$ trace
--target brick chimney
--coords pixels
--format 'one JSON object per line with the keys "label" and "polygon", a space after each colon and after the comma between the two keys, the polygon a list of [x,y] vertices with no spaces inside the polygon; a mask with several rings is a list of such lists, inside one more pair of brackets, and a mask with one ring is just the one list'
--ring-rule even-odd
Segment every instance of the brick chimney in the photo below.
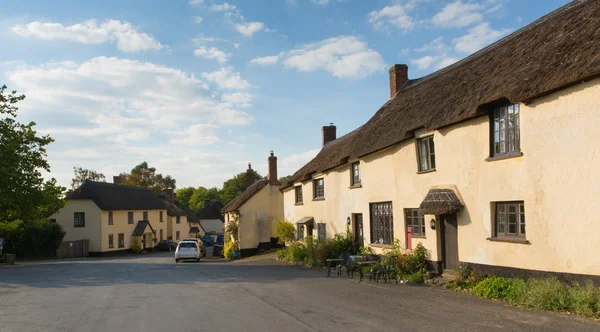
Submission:
{"label": "brick chimney", "polygon": [[251,163],[248,163],[248,168],[246,172],[246,188],[250,187],[255,181],[254,180],[254,173],[251,167]]}
{"label": "brick chimney", "polygon": [[271,149],[270,154],[268,158],[268,176],[269,184],[274,185],[279,185],[277,174],[277,158],[278,157],[274,156],[274,153]]}
{"label": "brick chimney", "polygon": [[322,144],[323,146],[327,143],[336,139],[336,126],[332,123],[330,123],[329,126],[323,126],[322,129]]}
{"label": "brick chimney", "polygon": [[168,199],[166,200],[173,201],[175,198],[175,194],[172,188],[167,188],[169,189],[163,189],[163,195]]}
{"label": "brick chimney", "polygon": [[122,178],[119,176],[113,176],[113,183],[116,184],[120,184],[118,185],[122,184]]}
{"label": "brick chimney", "polygon": [[408,79],[408,66],[404,64],[395,64],[389,69],[390,83],[390,98],[394,98],[400,89],[404,86]]}

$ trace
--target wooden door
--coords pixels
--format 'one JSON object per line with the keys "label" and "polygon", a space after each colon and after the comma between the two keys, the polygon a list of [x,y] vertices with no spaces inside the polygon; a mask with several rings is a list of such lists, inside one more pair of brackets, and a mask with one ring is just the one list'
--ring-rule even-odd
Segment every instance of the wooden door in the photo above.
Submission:
{"label": "wooden door", "polygon": [[354,237],[354,241],[357,247],[357,249],[359,249],[364,246],[363,224],[363,218],[362,214],[354,214],[354,227],[353,231]]}
{"label": "wooden door", "polygon": [[444,269],[458,269],[459,265],[458,248],[457,220],[456,214],[449,215],[442,215],[443,235],[442,239],[444,240],[443,249]]}

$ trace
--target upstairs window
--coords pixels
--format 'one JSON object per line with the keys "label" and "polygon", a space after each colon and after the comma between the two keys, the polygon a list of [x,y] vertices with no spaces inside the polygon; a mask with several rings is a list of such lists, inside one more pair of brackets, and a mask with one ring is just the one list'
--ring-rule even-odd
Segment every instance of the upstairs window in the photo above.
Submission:
{"label": "upstairs window", "polygon": [[160,211],[159,214],[159,221],[162,222],[164,221],[163,216],[163,211]]}
{"label": "upstairs window", "polygon": [[299,186],[295,187],[295,203],[297,204],[301,204],[303,203],[303,199],[302,186]]}
{"label": "upstairs window", "polygon": [[180,224],[180,216],[176,216],[176,223],[179,224]]}
{"label": "upstairs window", "polygon": [[85,212],[74,212],[74,227],[85,227]]}
{"label": "upstairs window", "polygon": [[359,186],[361,185],[360,168],[360,162],[356,162],[351,165],[351,186]]}
{"label": "upstairs window", "polygon": [[128,212],[128,224],[134,224],[134,212]]}
{"label": "upstairs window", "polygon": [[113,225],[113,213],[114,212],[110,211],[108,213],[108,225]]}
{"label": "upstairs window", "polygon": [[314,189],[313,190],[313,198],[316,199],[324,199],[324,179],[322,178],[320,179],[318,179],[314,180],[313,185]]}
{"label": "upstairs window", "polygon": [[517,201],[515,202],[496,202],[495,207],[495,237],[499,238],[506,237],[520,237],[524,238],[526,235],[524,201]]}
{"label": "upstairs window", "polygon": [[520,153],[520,135],[519,104],[512,105],[506,106],[494,110],[491,115],[491,131],[492,147],[491,145],[492,156],[496,157]]}
{"label": "upstairs window", "polygon": [[419,215],[419,209],[405,209],[405,217],[406,225],[407,229],[412,229],[412,237],[425,237],[425,231],[426,229],[423,215]]}
{"label": "upstairs window", "polygon": [[143,213],[143,219],[144,221],[148,221],[148,213],[149,212],[145,211]]}
{"label": "upstairs window", "polygon": [[436,167],[435,162],[435,153],[433,135],[425,138],[419,139],[417,141],[418,149],[418,153],[419,171],[421,172],[435,170]]}

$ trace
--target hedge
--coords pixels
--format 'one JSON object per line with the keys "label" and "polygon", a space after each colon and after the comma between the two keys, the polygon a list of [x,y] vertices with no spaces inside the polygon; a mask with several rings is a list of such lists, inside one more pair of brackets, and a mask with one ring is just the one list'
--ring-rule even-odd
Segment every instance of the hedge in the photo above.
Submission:
{"label": "hedge", "polygon": [[5,239],[3,253],[15,254],[19,258],[50,257],[55,257],[56,252],[66,233],[65,233],[60,225],[44,220],[19,220],[7,223],[5,222],[0,222],[0,237]]}

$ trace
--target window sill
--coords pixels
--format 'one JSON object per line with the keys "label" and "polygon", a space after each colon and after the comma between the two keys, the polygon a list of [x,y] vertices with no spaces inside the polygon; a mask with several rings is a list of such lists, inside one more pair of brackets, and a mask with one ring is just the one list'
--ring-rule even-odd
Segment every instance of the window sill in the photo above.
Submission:
{"label": "window sill", "polygon": [[421,171],[415,172],[418,174],[424,174],[434,172],[436,171],[435,167],[434,169],[432,169]]}
{"label": "window sill", "polygon": [[513,243],[528,244],[532,244],[527,239],[523,238],[517,238],[501,237],[503,238],[495,237],[491,237],[486,239],[493,242],[506,242]]}
{"label": "window sill", "polygon": [[293,205],[297,206],[300,206],[304,205],[303,202],[298,202]]}
{"label": "window sill", "polygon": [[414,238],[419,239],[426,239],[426,236],[414,235],[413,234],[411,238],[416,239]]}
{"label": "window sill", "polygon": [[360,184],[354,184],[356,185],[352,185],[348,188],[350,189],[353,189],[362,188],[362,185]]}
{"label": "window sill", "polygon": [[520,152],[515,152],[513,153],[504,154],[502,155],[489,157],[484,160],[488,162],[501,160],[508,159],[522,157],[524,153]]}
{"label": "window sill", "polygon": [[394,246],[393,245],[385,244],[371,243],[370,246],[372,247],[388,249],[393,249]]}
{"label": "window sill", "polygon": [[109,226],[113,226],[115,224],[110,223],[112,224],[108,224]]}
{"label": "window sill", "polygon": [[323,201],[326,199],[323,197],[317,197],[319,198],[314,198],[313,201]]}
{"label": "window sill", "polygon": [[75,225],[72,227],[77,228],[85,228],[85,224],[84,226],[79,226]]}

